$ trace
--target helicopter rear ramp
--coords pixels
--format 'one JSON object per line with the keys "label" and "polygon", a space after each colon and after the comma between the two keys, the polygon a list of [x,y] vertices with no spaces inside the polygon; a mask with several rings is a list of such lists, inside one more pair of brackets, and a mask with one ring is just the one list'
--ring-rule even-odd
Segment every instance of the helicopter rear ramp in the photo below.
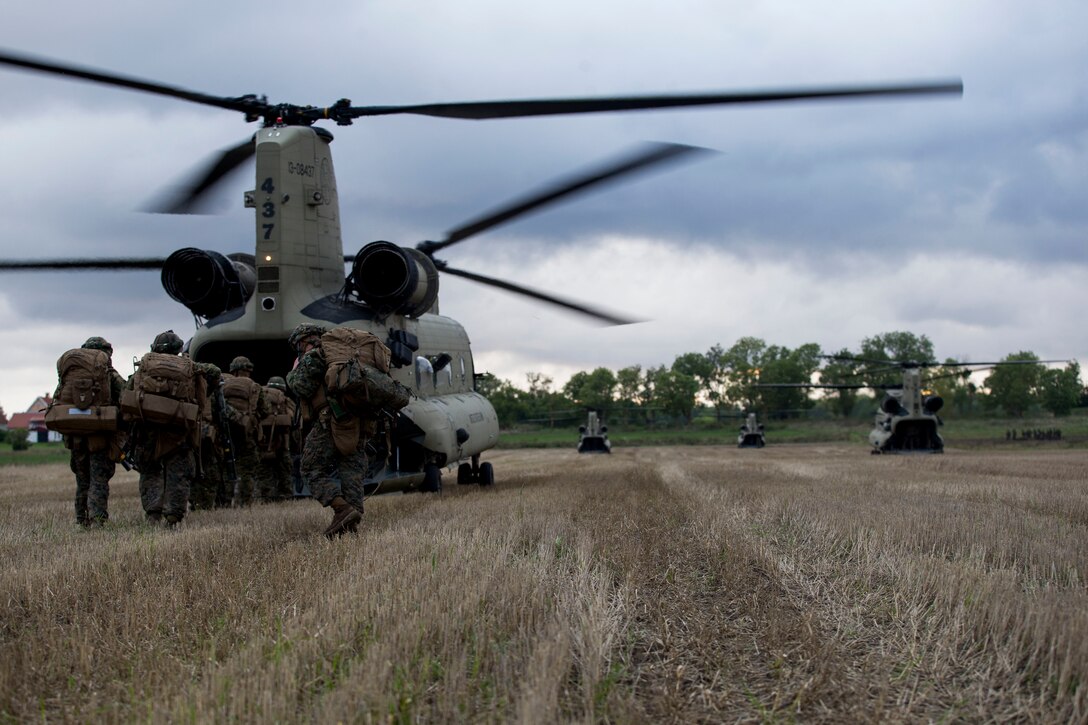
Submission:
{"label": "helicopter rear ramp", "polygon": [[578,453],[611,453],[611,444],[606,436],[585,435],[579,440],[578,449]]}

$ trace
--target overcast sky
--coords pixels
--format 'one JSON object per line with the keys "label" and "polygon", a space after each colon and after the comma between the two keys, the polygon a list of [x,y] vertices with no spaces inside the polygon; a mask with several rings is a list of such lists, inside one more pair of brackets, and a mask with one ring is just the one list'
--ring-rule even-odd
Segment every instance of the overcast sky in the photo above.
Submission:
{"label": "overcast sky", "polygon": [[[224,96],[265,93],[274,101],[327,106],[345,95],[357,105],[647,93],[962,78],[964,97],[807,103],[476,122],[401,116],[366,119],[332,131],[346,252],[378,238],[409,245],[432,238],[529,189],[655,139],[717,149],[717,155],[592,194],[491,231],[441,253],[451,265],[591,302],[650,321],[611,328],[458,279],[443,278],[440,310],[466,325],[478,366],[524,387],[526,372],[543,372],[561,383],[579,369],[669,364],[677,355],[752,336],[790,347],[813,341],[828,351],[858,347],[863,337],[900,329],[930,336],[938,356],[985,361],[1028,349],[1045,358],[1088,358],[1085,327],[1088,220],[1088,4],[1074,0],[1030,4],[1008,0],[814,3],[701,1],[509,3],[496,0],[215,3],[193,0],[185,3],[22,3],[5,9],[0,47]],[[242,191],[253,186],[251,165],[222,186],[220,215],[176,217],[142,214],[138,208],[217,151],[254,132],[239,114],[106,87],[0,68],[1,257],[164,256],[181,246],[252,252],[253,211],[242,208]],[[156,272],[0,275],[0,403],[10,415],[56,385],[55,358],[94,333],[112,340],[122,374],[163,328],[191,335],[193,317],[163,293]]]}

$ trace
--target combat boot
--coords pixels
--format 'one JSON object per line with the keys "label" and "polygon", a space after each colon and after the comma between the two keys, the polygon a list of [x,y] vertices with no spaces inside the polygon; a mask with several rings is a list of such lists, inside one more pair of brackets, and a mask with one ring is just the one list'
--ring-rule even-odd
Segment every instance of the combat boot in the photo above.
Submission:
{"label": "combat boot", "polygon": [[329,526],[325,529],[324,534],[327,538],[332,538],[345,532],[352,526],[357,528],[358,524],[362,517],[359,511],[349,504],[341,496],[337,496],[333,500],[330,505],[334,512],[333,519]]}
{"label": "combat boot", "polygon": [[167,528],[175,528],[181,520],[181,517],[173,514],[171,514],[164,517],[164,526]]}
{"label": "combat boot", "polygon": [[361,508],[356,508],[360,516],[359,520],[345,526],[344,531],[351,534],[357,534],[360,523],[364,513]]}

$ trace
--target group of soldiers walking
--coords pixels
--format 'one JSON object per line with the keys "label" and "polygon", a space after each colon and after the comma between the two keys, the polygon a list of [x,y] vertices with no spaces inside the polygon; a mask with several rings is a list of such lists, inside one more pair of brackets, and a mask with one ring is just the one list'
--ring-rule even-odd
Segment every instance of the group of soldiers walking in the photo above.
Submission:
{"label": "group of soldiers walking", "polygon": [[[350,396],[331,393],[327,378],[331,371],[321,340],[328,330],[317,324],[300,324],[288,339],[299,360],[287,377],[272,376],[264,387],[252,378],[254,363],[243,355],[233,359],[226,374],[213,364],[194,362],[183,351],[183,340],[171,330],[158,335],[127,381],[112,366],[112,346],[102,337],[91,337],[77,350],[68,351],[58,362],[59,382],[46,423],[63,434],[76,479],[75,518],[84,527],[101,526],[108,520],[109,483],[118,462],[138,470],[140,499],[148,522],[175,527],[189,511],[295,499],[293,468],[297,460],[302,483],[322,505],[332,509],[332,521],[323,533],[330,538],[356,531],[362,518],[365,478],[380,472],[388,453],[382,422],[350,402]],[[369,336],[383,349],[381,342],[367,333],[351,331],[349,336]],[[384,375],[388,378],[387,348]]]}

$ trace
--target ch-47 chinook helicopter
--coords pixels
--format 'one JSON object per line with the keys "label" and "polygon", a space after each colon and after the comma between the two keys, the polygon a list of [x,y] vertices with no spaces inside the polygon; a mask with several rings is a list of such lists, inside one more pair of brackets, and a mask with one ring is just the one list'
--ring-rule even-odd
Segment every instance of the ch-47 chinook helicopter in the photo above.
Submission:
{"label": "ch-47 chinook helicopter", "polygon": [[577,449],[579,453],[611,453],[611,443],[608,438],[607,433],[608,428],[603,422],[597,411],[589,410],[587,417],[587,423],[579,428],[579,439]]}
{"label": "ch-47 chinook helicopter", "polygon": [[[1034,361],[968,362],[902,361],[869,359],[838,355],[825,357],[829,359],[859,363],[866,366],[854,374],[872,376],[897,371],[901,372],[902,380],[898,383],[821,384],[765,384],[757,387],[782,387],[846,390],[870,389],[884,391],[885,395],[875,415],[874,426],[869,435],[872,454],[922,453],[936,454],[944,452],[944,440],[937,430],[944,424],[938,413],[942,408],[945,400],[928,386],[931,382],[944,377],[962,376],[999,366],[1061,362],[1052,360]],[[923,379],[923,370],[935,367],[957,370]]]}
{"label": "ch-47 chinook helicopter", "polygon": [[492,465],[480,462],[480,454],[495,445],[499,426],[493,406],[475,390],[476,373],[465,328],[438,312],[439,272],[465,278],[584,314],[610,325],[634,321],[506,281],[452,268],[434,254],[476,234],[586,189],[691,153],[692,147],[663,144],[530,196],[448,233],[444,239],[406,247],[383,240],[365,245],[354,255],[343,254],[338,197],[331,152],[332,133],[316,124],[327,119],[343,127],[362,117],[403,114],[474,120],[800,100],[962,93],[961,81],[602,98],[516,100],[389,106],[354,106],[344,98],[327,107],[270,102],[263,96],[221,97],[0,50],[2,65],[169,97],[241,113],[248,122],[261,122],[253,137],[222,152],[186,192],[156,211],[191,213],[215,183],[252,156],[256,159],[255,186],[243,196],[246,207],[255,209],[253,253],[223,254],[215,250],[180,249],[166,258],[65,259],[0,261],[0,270],[160,269],[165,292],[191,310],[198,325],[186,348],[194,360],[226,366],[236,355],[246,355],[255,363],[254,377],[260,381],[289,371],[296,355],[286,341],[289,331],[302,322],[367,329],[388,342],[396,367],[394,376],[413,390],[414,398],[395,420],[392,452],[384,472],[369,483],[371,490],[437,489],[442,467],[458,464],[458,483],[493,483]]}
{"label": "ch-47 chinook helicopter", "polygon": [[761,448],[765,446],[765,439],[764,426],[758,423],[756,412],[749,412],[746,417],[745,423],[740,426],[738,438],[738,448]]}

